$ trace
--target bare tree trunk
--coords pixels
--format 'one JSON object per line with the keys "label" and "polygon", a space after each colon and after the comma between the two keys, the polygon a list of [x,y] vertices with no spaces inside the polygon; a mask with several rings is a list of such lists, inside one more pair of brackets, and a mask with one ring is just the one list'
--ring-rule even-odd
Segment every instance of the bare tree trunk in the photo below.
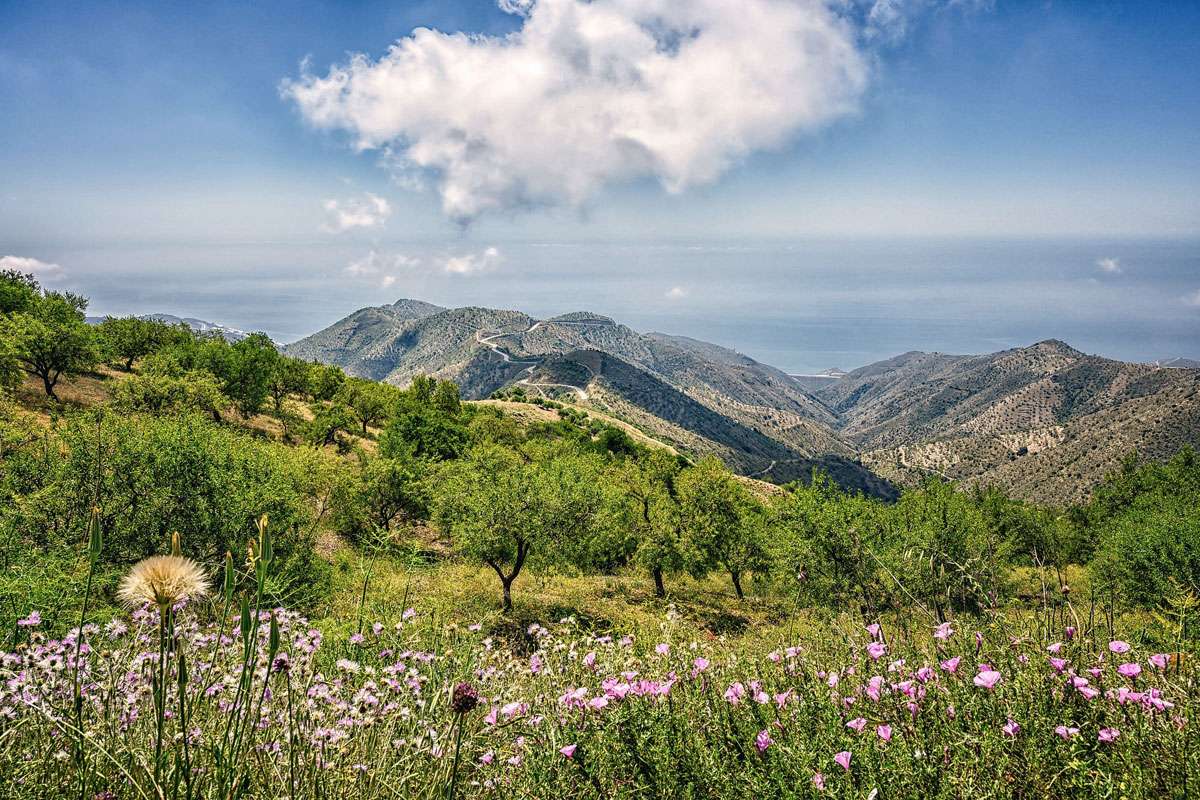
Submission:
{"label": "bare tree trunk", "polygon": [[737,571],[730,571],[730,574],[737,598],[740,600],[744,599],[744,595],[741,583],[741,573]]}
{"label": "bare tree trunk", "polygon": [[665,588],[663,578],[663,570],[659,567],[653,568],[652,573],[655,585],[655,595],[659,598],[665,598]]}

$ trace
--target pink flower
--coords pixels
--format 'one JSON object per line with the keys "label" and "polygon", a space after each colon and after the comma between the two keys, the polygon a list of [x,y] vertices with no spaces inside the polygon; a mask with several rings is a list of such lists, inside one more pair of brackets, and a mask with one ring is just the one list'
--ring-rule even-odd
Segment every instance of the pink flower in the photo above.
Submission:
{"label": "pink flower", "polygon": [[609,704],[609,700],[605,695],[601,695],[592,698],[587,702],[587,706],[592,710],[597,711],[601,710]]}
{"label": "pink flower", "polygon": [[815,789],[822,792],[825,788],[825,778],[821,772],[815,772],[812,777],[812,783]]}
{"label": "pink flower", "polygon": [[958,667],[961,659],[958,655],[949,659],[944,660],[940,662],[941,668],[946,672],[952,674],[956,673]]}
{"label": "pink flower", "polygon": [[1075,727],[1069,727],[1064,725],[1060,725],[1055,728],[1055,733],[1065,740],[1069,740],[1079,733],[1079,728]]}
{"label": "pink flower", "polygon": [[1105,743],[1111,743],[1117,740],[1120,735],[1120,730],[1109,727],[1101,729],[1098,733],[1098,741]]}
{"label": "pink flower", "polygon": [[951,622],[944,622],[935,629],[933,636],[937,639],[944,641],[952,637],[954,633]]}
{"label": "pink flower", "polygon": [[773,740],[771,738],[767,729],[759,731],[755,739],[755,745],[759,753],[763,753],[773,744]]}
{"label": "pink flower", "polygon": [[880,642],[872,642],[867,646],[867,651],[872,660],[879,660],[887,651],[886,645]]}
{"label": "pink flower", "polygon": [[867,719],[860,717],[852,720],[846,723],[846,727],[850,728],[859,733],[862,732],[867,724]]}
{"label": "pink flower", "polygon": [[542,662],[539,654],[535,653],[530,658],[529,666],[531,674],[539,674],[543,668]]}
{"label": "pink flower", "polygon": [[981,650],[984,639],[982,632],[976,631],[974,635],[976,646],[976,651],[977,653]]}
{"label": "pink flower", "polygon": [[577,749],[577,744],[570,744],[559,749],[559,751],[566,759],[572,759]]}
{"label": "pink flower", "polygon": [[1127,642],[1119,640],[1114,640],[1109,642],[1109,649],[1112,653],[1119,654],[1127,652],[1132,648]]}
{"label": "pink flower", "polygon": [[589,651],[583,658],[583,664],[591,669],[595,665],[596,657],[596,653],[593,651]]}
{"label": "pink flower", "polygon": [[1077,691],[1088,700],[1092,700],[1100,694],[1099,690],[1090,686],[1081,686],[1077,687]]}
{"label": "pink flower", "polygon": [[892,729],[890,725],[886,724],[880,724],[876,729],[877,736],[885,742],[890,742],[892,737]]}
{"label": "pink flower", "polygon": [[1162,671],[1166,669],[1168,662],[1168,655],[1164,653],[1149,655],[1148,661],[1157,670]]}
{"label": "pink flower", "polygon": [[1060,674],[1064,671],[1068,663],[1066,659],[1051,657],[1049,660],[1056,672]]}
{"label": "pink flower", "polygon": [[706,658],[700,657],[694,658],[693,665],[692,676],[693,678],[706,671],[710,664],[710,663]]}
{"label": "pink flower", "polygon": [[1117,668],[1118,673],[1124,677],[1131,679],[1137,678],[1141,673],[1142,669],[1139,663],[1133,662],[1120,664]]}
{"label": "pink flower", "polygon": [[992,670],[986,670],[975,676],[973,680],[974,684],[979,687],[991,690],[1003,679],[999,672]]}
{"label": "pink flower", "polygon": [[484,723],[488,725],[496,725],[498,720],[497,713],[498,709],[494,705],[484,719]]}
{"label": "pink flower", "polygon": [[793,689],[789,689],[784,692],[774,694],[774,701],[779,708],[783,708],[791,698],[793,693]]}
{"label": "pink flower", "polygon": [[834,761],[846,771],[850,771],[851,755],[851,751],[841,751],[834,755]]}
{"label": "pink flower", "polygon": [[486,765],[490,765],[494,761],[495,755],[494,751],[490,750],[480,756],[479,760],[482,764]]}
{"label": "pink flower", "polygon": [[665,643],[660,643],[656,645],[655,650],[657,654],[665,656],[669,653],[670,649],[669,644]]}
{"label": "pink flower", "polygon": [[879,638],[881,631],[881,626],[877,623],[873,623],[865,627],[870,635],[874,638]]}
{"label": "pink flower", "polygon": [[17,621],[17,625],[21,627],[36,627],[41,624],[42,620],[40,614],[37,610],[33,610],[27,617]]}
{"label": "pink flower", "polygon": [[773,650],[768,654],[767,658],[774,663],[780,663],[783,657],[781,653],[777,650]]}
{"label": "pink flower", "polygon": [[1015,721],[1010,718],[1002,729],[1005,735],[1011,738],[1016,736],[1020,732],[1021,726]]}
{"label": "pink flower", "polygon": [[737,705],[741,701],[745,694],[745,688],[741,682],[736,682],[728,687],[724,695],[724,699],[732,705]]}
{"label": "pink flower", "polygon": [[1076,628],[1073,626],[1067,626],[1064,631],[1065,638],[1069,641],[1073,639],[1076,633]]}
{"label": "pink flower", "polygon": [[923,683],[928,683],[934,676],[934,670],[928,666],[923,666],[917,670],[916,675],[918,679]]}
{"label": "pink flower", "polygon": [[1046,648],[1048,652],[1054,654],[1058,654],[1064,646],[1062,642],[1057,642],[1050,645]]}

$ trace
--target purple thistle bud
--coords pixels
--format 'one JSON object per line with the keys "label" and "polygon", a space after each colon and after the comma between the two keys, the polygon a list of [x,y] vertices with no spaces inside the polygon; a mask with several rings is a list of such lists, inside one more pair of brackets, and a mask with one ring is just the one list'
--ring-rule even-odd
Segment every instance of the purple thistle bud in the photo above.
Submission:
{"label": "purple thistle bud", "polygon": [[461,715],[468,713],[477,707],[479,703],[479,696],[477,691],[471,684],[463,682],[456,685],[453,691],[451,705],[454,712]]}

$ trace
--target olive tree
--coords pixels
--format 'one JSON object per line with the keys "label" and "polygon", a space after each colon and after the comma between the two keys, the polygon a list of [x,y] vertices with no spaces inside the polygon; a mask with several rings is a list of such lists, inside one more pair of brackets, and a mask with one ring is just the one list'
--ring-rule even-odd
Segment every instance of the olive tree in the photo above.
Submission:
{"label": "olive tree", "polygon": [[438,491],[434,501],[434,519],[461,553],[490,567],[501,581],[504,611],[512,610],[512,584],[531,560],[545,565],[580,562],[603,502],[598,478],[600,463],[593,457],[550,447],[530,447],[520,451],[493,445],[479,445],[464,458],[444,463],[439,470]]}

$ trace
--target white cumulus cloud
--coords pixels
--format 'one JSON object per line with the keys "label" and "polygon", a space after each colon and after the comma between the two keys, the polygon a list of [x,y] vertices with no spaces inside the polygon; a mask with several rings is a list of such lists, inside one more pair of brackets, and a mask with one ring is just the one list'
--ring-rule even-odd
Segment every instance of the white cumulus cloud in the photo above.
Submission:
{"label": "white cumulus cloud", "polygon": [[1113,257],[1105,257],[1097,260],[1096,265],[1099,270],[1106,274],[1121,274],[1123,270],[1120,264],[1120,259]]}
{"label": "white cumulus cloud", "polygon": [[689,293],[685,287],[679,286],[674,286],[665,292],[665,298],[672,300],[679,300],[687,297]]}
{"label": "white cumulus cloud", "polygon": [[353,228],[369,228],[382,226],[391,214],[391,204],[384,198],[368,192],[359,198],[339,199],[326,199],[322,205],[328,217],[322,228],[328,232],[340,233]]}
{"label": "white cumulus cloud", "polygon": [[752,152],[774,148],[853,112],[868,81],[868,60],[858,48],[859,25],[842,16],[843,0],[500,0],[501,8],[522,17],[520,29],[504,37],[443,32],[422,28],[395,42],[380,59],[357,53],[322,76],[303,71],[299,78],[282,82],[281,91],[315,128],[346,131],[360,150],[378,150],[400,175],[425,174],[437,185],[444,214],[464,224],[485,213],[548,205],[581,206],[605,185],[652,177],[671,193],[712,182]]}
{"label": "white cumulus cloud", "polygon": [[65,276],[65,270],[58,264],[45,262],[35,258],[10,255],[0,257],[0,271],[7,270],[12,270],[34,275],[39,281],[48,282],[53,282]]}

